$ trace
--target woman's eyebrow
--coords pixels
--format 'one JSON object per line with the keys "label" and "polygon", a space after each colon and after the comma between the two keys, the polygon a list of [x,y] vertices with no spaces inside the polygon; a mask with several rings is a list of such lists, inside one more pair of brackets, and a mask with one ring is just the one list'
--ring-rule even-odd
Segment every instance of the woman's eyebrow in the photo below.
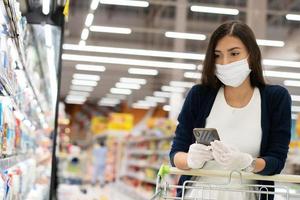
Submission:
{"label": "woman's eyebrow", "polygon": [[[228,52],[236,49],[242,49],[239,47],[233,47],[227,50]],[[223,52],[221,50],[217,50],[216,48],[215,52]]]}

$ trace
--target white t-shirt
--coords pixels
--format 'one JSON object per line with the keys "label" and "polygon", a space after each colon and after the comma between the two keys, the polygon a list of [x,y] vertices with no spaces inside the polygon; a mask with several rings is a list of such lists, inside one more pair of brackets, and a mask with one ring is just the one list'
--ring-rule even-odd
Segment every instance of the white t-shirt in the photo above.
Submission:
{"label": "white t-shirt", "polygon": [[[259,89],[255,88],[254,92],[248,104],[241,108],[230,107],[227,103],[224,94],[224,89],[222,86],[219,90],[211,111],[206,121],[206,128],[216,128],[220,136],[220,140],[229,145],[238,149],[242,152],[249,153],[255,158],[259,156],[262,135],[261,122],[261,101]],[[244,199],[251,200],[256,198],[253,195],[229,192],[225,191],[214,191],[210,193],[209,198],[213,200],[221,200]],[[196,180],[201,182],[218,183],[222,183],[227,184],[229,180],[228,178],[204,177],[197,177]],[[218,170],[223,169],[215,160],[209,161],[204,165],[203,169],[216,169]],[[202,190],[194,189],[188,191],[186,196],[191,197],[202,197]],[[240,181],[233,179],[230,184],[233,185],[241,182]],[[203,194],[206,199],[208,194]],[[254,183],[248,181],[247,184]]]}

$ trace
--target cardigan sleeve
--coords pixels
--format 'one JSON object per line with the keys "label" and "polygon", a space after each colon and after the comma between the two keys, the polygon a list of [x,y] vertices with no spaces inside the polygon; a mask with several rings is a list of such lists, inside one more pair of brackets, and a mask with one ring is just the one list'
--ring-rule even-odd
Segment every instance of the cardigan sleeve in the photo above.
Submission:
{"label": "cardigan sleeve", "polygon": [[177,152],[188,152],[189,148],[189,147],[193,142],[193,126],[195,118],[196,117],[192,109],[194,101],[193,99],[197,96],[197,92],[200,88],[196,85],[192,87],[192,88],[189,92],[184,103],[181,111],[178,117],[178,124],[176,128],[175,134],[169,155],[170,157],[170,161],[172,166],[175,166],[174,161],[174,157]]}
{"label": "cardigan sleeve", "polygon": [[266,164],[265,168],[257,174],[266,175],[270,175],[279,174],[284,167],[287,156],[291,134],[291,98],[287,90],[280,86],[275,86],[274,91],[271,95],[270,102],[269,101],[271,110],[270,111],[271,115],[269,135],[268,140],[268,144],[266,152],[260,157],[265,160]]}

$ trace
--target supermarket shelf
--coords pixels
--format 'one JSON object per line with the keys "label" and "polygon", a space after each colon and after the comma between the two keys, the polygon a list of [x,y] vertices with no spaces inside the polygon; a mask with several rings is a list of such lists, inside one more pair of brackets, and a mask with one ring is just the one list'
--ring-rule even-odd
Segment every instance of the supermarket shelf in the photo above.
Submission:
{"label": "supermarket shelf", "polygon": [[13,156],[1,159],[0,160],[0,168],[1,170],[5,170],[10,168],[17,164],[18,163],[28,159],[32,157],[29,155],[16,155],[18,156]]}
{"label": "supermarket shelf", "polygon": [[131,149],[133,150],[129,150],[128,153],[128,154],[135,155],[152,155],[156,154],[161,155],[168,155],[169,153],[169,151],[163,151],[151,150],[135,149]]}
{"label": "supermarket shelf", "polygon": [[126,163],[130,166],[134,166],[142,168],[151,168],[159,170],[161,166],[162,165],[156,164],[150,164],[145,161],[133,160],[131,160]]}
{"label": "supermarket shelf", "polygon": [[21,51],[21,50],[18,38],[19,33],[18,32],[14,14],[10,5],[9,1],[4,1],[4,6],[6,10],[7,14],[10,20],[9,19],[9,24],[12,31],[13,37],[12,36],[14,43],[15,43],[17,52],[18,52],[20,61],[23,67],[23,69],[24,71],[29,84],[32,89],[34,95],[42,112],[45,113],[45,112],[42,106],[41,101],[39,98],[39,96],[37,90],[31,80],[28,71],[26,70],[25,63],[25,58]]}
{"label": "supermarket shelf", "polygon": [[125,193],[132,198],[136,200],[147,200],[151,199],[152,193],[150,193],[150,192],[135,188],[125,183],[120,181],[121,182],[117,182],[116,185],[117,188],[124,193]]}
{"label": "supermarket shelf", "polygon": [[153,136],[149,136],[147,137],[143,137],[137,138],[128,142],[129,144],[133,144],[145,142],[149,141],[162,140],[169,140],[173,139],[173,136],[159,136],[161,137]]}
{"label": "supermarket shelf", "polygon": [[122,176],[133,178],[141,181],[142,181],[146,183],[150,183],[151,184],[156,185],[156,181],[151,179],[146,178],[142,176],[132,173],[128,173]]}

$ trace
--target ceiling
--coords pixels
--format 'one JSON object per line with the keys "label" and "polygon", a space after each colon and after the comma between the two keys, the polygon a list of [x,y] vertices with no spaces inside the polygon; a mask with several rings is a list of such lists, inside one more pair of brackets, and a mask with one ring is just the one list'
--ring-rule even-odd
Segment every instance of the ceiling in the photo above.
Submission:
{"label": "ceiling", "polygon": [[[179,52],[185,52],[197,54],[204,54],[210,35],[217,26],[224,21],[234,19],[245,21],[253,28],[258,39],[278,40],[286,42],[284,47],[271,47],[261,46],[264,59],[271,59],[295,61],[300,61],[300,45],[299,41],[300,29],[300,21],[290,21],[286,19],[286,13],[300,13],[300,0],[264,0],[260,1],[252,0],[231,0],[209,1],[209,5],[206,0],[190,1],[180,0],[176,1],[164,0],[150,0],[147,8],[115,5],[108,5],[100,3],[95,11],[90,9],[91,1],[71,0],[69,17],[65,29],[64,44],[79,44],[82,32],[85,27],[86,16],[90,13],[95,14],[91,25],[131,28],[132,34],[116,34],[90,31],[86,42],[86,46],[95,46],[164,51]],[[184,77],[184,72],[195,72],[199,70],[189,70],[158,68],[143,66],[143,62],[133,66],[127,59],[118,64],[109,63],[102,57],[137,59],[148,61],[160,61],[193,64],[197,66],[202,63],[202,59],[183,59],[178,57],[168,58],[155,56],[135,55],[128,55],[130,50],[121,54],[114,51],[106,52],[95,52],[79,51],[82,47],[77,47],[77,51],[64,49],[63,54],[71,54],[101,57],[95,59],[93,63],[89,57],[86,61],[77,61],[63,60],[61,97],[65,98],[69,92],[73,74],[80,73],[100,75],[101,79],[98,84],[90,94],[87,101],[97,103],[101,98],[105,97],[120,79],[120,77],[145,78],[148,82],[138,90],[133,90],[131,95],[127,96],[129,104],[142,100],[147,96],[152,96],[154,91],[159,91],[162,85],[169,85],[170,81],[190,81],[195,82],[199,80]],[[192,12],[189,7],[193,5],[198,5],[235,8],[240,11],[238,16]],[[165,31],[172,31],[205,34],[208,39],[202,41],[177,39],[165,37]],[[107,69],[103,72],[97,72],[79,71],[74,68],[77,63],[103,65]],[[127,72],[130,67],[159,70],[159,74],[155,76],[132,75]],[[266,70],[300,73],[300,63],[294,63],[295,67],[279,66],[272,65],[264,66]],[[284,80],[289,78],[282,78],[266,77],[270,83],[283,85]],[[300,87],[287,87],[291,94],[300,96]],[[168,68],[172,64],[165,64]],[[300,105],[295,101],[293,105]]]}

